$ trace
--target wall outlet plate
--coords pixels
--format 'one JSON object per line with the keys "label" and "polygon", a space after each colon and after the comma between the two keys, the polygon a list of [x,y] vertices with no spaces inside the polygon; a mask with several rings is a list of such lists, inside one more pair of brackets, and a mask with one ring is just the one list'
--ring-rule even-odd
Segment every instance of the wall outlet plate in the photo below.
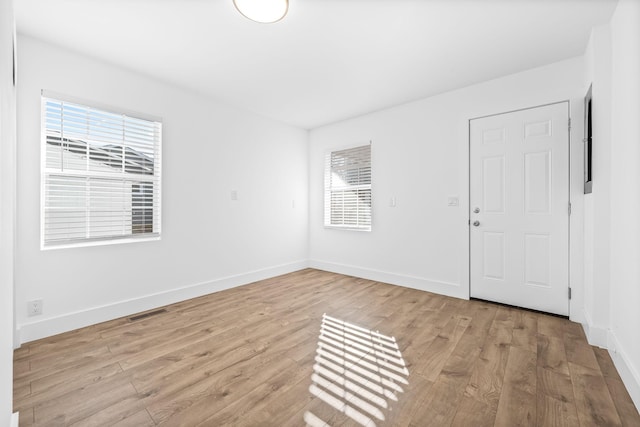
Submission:
{"label": "wall outlet plate", "polygon": [[27,315],[30,316],[34,316],[41,315],[43,312],[43,301],[41,300],[32,300],[27,303]]}

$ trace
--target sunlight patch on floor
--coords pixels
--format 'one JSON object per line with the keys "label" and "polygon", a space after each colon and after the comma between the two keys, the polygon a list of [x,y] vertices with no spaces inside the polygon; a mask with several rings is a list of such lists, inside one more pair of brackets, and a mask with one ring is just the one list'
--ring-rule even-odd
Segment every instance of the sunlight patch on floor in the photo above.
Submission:
{"label": "sunlight patch on floor", "polygon": [[[392,404],[398,401],[399,394],[404,392],[403,385],[408,385],[409,373],[395,338],[330,316],[325,313],[322,320],[309,392],[325,404],[342,413],[364,427],[373,427],[386,420],[385,413],[392,410]],[[331,419],[324,420],[310,411],[305,411],[304,418],[306,425],[312,427],[331,426]]]}

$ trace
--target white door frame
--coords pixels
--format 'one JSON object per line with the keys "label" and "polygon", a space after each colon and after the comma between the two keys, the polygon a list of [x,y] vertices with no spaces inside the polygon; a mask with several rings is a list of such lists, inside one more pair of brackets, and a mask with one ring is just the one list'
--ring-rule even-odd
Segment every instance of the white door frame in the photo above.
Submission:
{"label": "white door frame", "polygon": [[[471,271],[471,260],[472,256],[471,249],[471,217],[470,213],[471,197],[471,121],[491,117],[543,107],[565,103],[567,104],[567,115],[569,119],[569,128],[567,144],[568,154],[567,168],[566,172],[568,176],[568,200],[569,206],[572,206],[571,189],[572,177],[571,162],[572,158],[571,145],[571,138],[573,125],[571,122],[571,101],[568,99],[510,110],[474,117],[467,119],[467,197],[467,242],[468,254],[467,258],[468,286],[468,294],[470,299],[472,282]],[[569,294],[568,305],[568,318],[572,319],[571,302],[571,220],[574,212],[570,212],[567,216],[567,229],[568,251],[567,256],[568,290]]]}

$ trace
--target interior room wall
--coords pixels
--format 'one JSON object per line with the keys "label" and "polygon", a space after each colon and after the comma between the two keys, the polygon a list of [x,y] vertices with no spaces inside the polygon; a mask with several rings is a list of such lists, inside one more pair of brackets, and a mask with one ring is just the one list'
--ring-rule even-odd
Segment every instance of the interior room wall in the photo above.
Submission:
{"label": "interior room wall", "polygon": [[[17,104],[18,114],[16,294],[17,325],[23,342],[253,281],[304,268],[308,257],[307,132],[222,105],[208,98],[19,34],[20,65]],[[118,108],[163,117],[162,239],[155,241],[40,251],[40,129],[42,89]],[[43,299],[43,316],[27,317],[27,301]],[[237,200],[231,200],[231,190],[237,191]]]}
{"label": "interior room wall", "polygon": [[608,24],[593,29],[585,54],[585,96],[590,84],[592,87],[593,143],[593,176],[592,193],[584,195],[585,283],[584,313],[587,336],[591,344],[606,347],[607,343],[606,333],[609,321],[610,241],[610,229],[611,131],[611,28]]}
{"label": "interior room wall", "polygon": [[10,426],[12,417],[13,367],[13,347],[14,313],[13,307],[14,291],[13,269],[14,253],[15,166],[15,90],[13,84],[13,42],[14,30],[12,0],[0,0],[0,426]]}
{"label": "interior room wall", "polygon": [[608,348],[637,407],[640,408],[640,292],[640,194],[638,187],[640,179],[640,2],[633,0],[621,0],[611,20],[611,83],[612,87],[611,106],[611,228],[610,330],[608,340]]}
{"label": "interior room wall", "polygon": [[[310,134],[310,264],[320,268],[464,298],[469,297],[468,260],[468,196],[468,121],[472,118],[567,100],[571,100],[571,115],[574,122],[571,133],[571,196],[575,214],[571,217],[571,285],[575,292],[571,307],[571,317],[581,322],[583,265],[582,260],[582,159],[584,74],[584,59],[580,57],[538,68],[312,130]],[[371,232],[357,232],[324,228],[323,223],[323,161],[325,153],[333,148],[372,140],[372,187],[373,207]],[[448,206],[449,196],[459,197],[459,206]],[[391,197],[396,199],[396,207],[390,207]]]}
{"label": "interior room wall", "polygon": [[640,3],[634,0],[620,0],[609,24],[593,29],[585,55],[585,84],[592,84],[593,118],[593,193],[584,196],[585,310],[585,330],[590,343],[607,348],[636,406],[640,408],[640,343],[637,338],[640,327],[640,286],[640,268],[638,264],[640,257],[640,194],[636,188],[640,178],[640,121],[640,82]]}

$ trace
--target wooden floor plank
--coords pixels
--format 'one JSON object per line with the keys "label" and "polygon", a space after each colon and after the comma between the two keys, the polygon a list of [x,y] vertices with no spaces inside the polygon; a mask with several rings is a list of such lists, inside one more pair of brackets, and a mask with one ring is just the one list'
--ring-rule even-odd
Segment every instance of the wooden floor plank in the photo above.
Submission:
{"label": "wooden floor plank", "polygon": [[577,335],[573,333],[567,332],[564,335],[564,345],[566,353],[567,361],[572,363],[577,364],[596,370],[600,369],[599,365],[592,347],[586,341],[583,335]]}
{"label": "wooden floor plank", "polygon": [[578,417],[582,425],[593,425],[622,426],[621,421],[614,403],[609,392],[605,381],[600,370],[596,370],[577,364],[569,363]]}
{"label": "wooden floor plank", "polygon": [[152,427],[156,425],[153,421],[150,416],[146,410],[142,410],[138,412],[117,422],[111,424],[112,427]]}
{"label": "wooden floor plank", "polygon": [[569,375],[563,375],[541,367],[537,367],[537,425],[544,426],[578,426],[579,424],[574,399],[571,378]]}
{"label": "wooden floor plank", "polygon": [[512,345],[510,349],[499,403],[496,416],[495,426],[535,426],[537,422],[536,417],[536,388],[537,384],[536,353]]}
{"label": "wooden floor plank", "polygon": [[509,326],[502,320],[498,319],[493,322],[487,335],[483,347],[465,390],[465,395],[462,400],[454,421],[453,425],[474,425],[474,422],[484,425],[492,425],[495,419],[502,388],[505,371],[507,363],[512,335],[509,330]]}
{"label": "wooden floor plank", "polygon": [[623,426],[640,426],[640,415],[622,381],[607,350],[605,349],[594,347],[593,350],[599,365],[600,369],[604,376],[607,387],[615,405],[621,420]]}
{"label": "wooden floor plank", "polygon": [[138,396],[136,390],[124,376],[116,376],[100,382],[86,386],[52,399],[41,402],[34,407],[34,418],[37,425],[71,425],[95,414],[113,405],[118,405],[121,401]]}
{"label": "wooden floor plank", "polygon": [[626,427],[640,426],[640,415],[622,381],[619,379],[609,377],[605,377],[605,381],[607,385],[607,388],[612,398],[622,425]]}
{"label": "wooden floor plank", "polygon": [[[640,418],[607,352],[588,345],[580,325],[561,318],[480,301],[467,301],[319,270],[307,269],[167,306],[164,313],[134,321],[125,317],[26,344],[14,352],[14,408],[20,411],[20,426],[112,425],[121,426],[183,425],[294,426],[410,426],[624,425],[640,426]],[[326,314],[339,322],[348,322],[338,340],[329,345],[322,327]]]}
{"label": "wooden floor plank", "polygon": [[[291,413],[287,416],[282,414],[274,419],[263,423],[262,425],[270,425],[284,427],[298,427],[307,424],[316,427],[331,425],[327,423],[337,418],[338,414],[344,407],[344,402],[335,402],[327,397],[324,398],[308,394],[313,397],[309,400],[305,400],[305,405],[296,411]],[[333,402],[340,405],[338,409],[327,402]],[[249,424],[255,421],[248,421]],[[310,391],[314,390],[311,387]]]}
{"label": "wooden floor plank", "polygon": [[436,379],[421,407],[421,409],[417,414],[417,418],[411,421],[410,426],[420,426],[425,420],[429,420],[431,426],[450,426],[456,415],[458,404],[463,396],[470,377],[477,362],[482,346],[482,339],[469,331],[462,336],[442,369],[441,373]]}
{"label": "wooden floor plank", "polygon": [[424,351],[420,358],[416,363],[416,371],[431,381],[435,381],[440,374],[450,355],[454,350],[470,322],[469,317],[455,315],[450,317],[447,323],[429,346]]}
{"label": "wooden floor plank", "polygon": [[518,346],[533,352],[537,352],[537,333],[538,329],[537,324],[538,324],[537,320],[538,316],[536,314],[526,311],[521,310],[515,313],[514,326],[512,337],[512,345]]}
{"label": "wooden floor plank", "polygon": [[569,374],[569,369],[563,339],[554,336],[550,336],[539,334],[537,341],[537,365],[546,369],[551,370],[560,374],[568,376]]}
{"label": "wooden floor plank", "polygon": [[548,337],[554,337],[562,339],[564,336],[564,334],[567,330],[569,322],[562,318],[550,315],[538,314],[537,319],[538,330],[538,334],[544,335]]}

